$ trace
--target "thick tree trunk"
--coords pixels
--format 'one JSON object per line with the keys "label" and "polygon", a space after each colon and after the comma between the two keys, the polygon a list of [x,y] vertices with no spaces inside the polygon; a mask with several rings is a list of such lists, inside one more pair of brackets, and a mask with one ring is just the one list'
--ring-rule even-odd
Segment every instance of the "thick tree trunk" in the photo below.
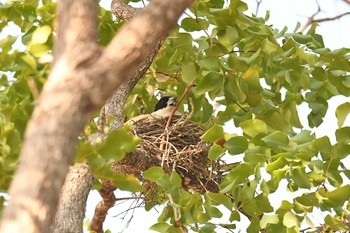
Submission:
{"label": "thick tree trunk", "polygon": [[19,165],[9,192],[11,199],[3,214],[0,229],[0,233],[33,232],[49,232],[56,212],[60,192],[73,156],[76,142],[81,131],[90,118],[93,112],[97,111],[112,94],[114,90],[120,86],[156,46],[159,40],[165,36],[184,10],[192,2],[188,0],[154,0],[132,20],[122,28],[106,49],[101,49],[96,45],[97,35],[97,2],[93,0],[59,0],[58,5],[58,29],[53,67],[49,78],[42,92],[27,128]]}

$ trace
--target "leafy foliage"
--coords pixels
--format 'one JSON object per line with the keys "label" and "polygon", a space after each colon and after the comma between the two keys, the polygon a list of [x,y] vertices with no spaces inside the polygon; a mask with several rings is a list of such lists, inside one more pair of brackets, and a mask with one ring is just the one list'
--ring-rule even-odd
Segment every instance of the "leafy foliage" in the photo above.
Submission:
{"label": "leafy foliage", "polygon": [[[156,100],[154,92],[160,90],[179,97],[191,82],[197,83],[179,110],[193,112],[192,119],[208,131],[201,138],[213,144],[208,156],[211,160],[224,159],[228,162],[225,178],[220,185],[220,192],[202,194],[184,191],[181,187],[181,179],[175,172],[168,176],[161,168],[153,167],[144,172],[144,176],[157,184],[164,193],[166,206],[152,229],[159,232],[181,232],[180,225],[198,232],[214,232],[221,228],[233,229],[244,219],[248,219],[247,232],[298,232],[302,226],[315,231],[319,227],[325,231],[349,231],[350,169],[343,163],[350,152],[350,128],[343,125],[350,109],[348,102],[339,104],[335,113],[338,120],[338,129],[327,136],[317,137],[310,129],[327,123],[323,120],[327,112],[329,99],[337,95],[350,96],[350,49],[342,48],[332,51],[324,47],[322,36],[316,33],[316,24],[305,34],[275,30],[266,24],[268,13],[264,18],[246,15],[247,5],[240,0],[197,0],[165,41],[150,70],[134,89],[125,108],[125,114],[130,117],[145,112],[151,112]],[[49,65],[41,62],[43,57],[51,52],[54,40],[53,27],[56,3],[48,0],[39,5],[36,0],[3,5],[0,9],[0,30],[10,25],[20,29],[20,36],[8,36],[0,40],[1,53],[0,58],[1,75],[0,80],[0,192],[6,192],[17,163],[26,124],[29,119],[37,97],[48,75]],[[76,161],[90,163],[95,175],[102,179],[114,179],[119,188],[135,192],[141,189],[135,177],[115,174],[109,170],[109,162],[120,160],[125,153],[133,149],[138,141],[130,136],[126,130],[122,129],[112,133],[103,144],[95,146],[82,140],[77,150]],[[99,43],[103,46],[109,42],[122,23],[114,20],[110,11],[100,8]],[[284,199],[278,207],[273,207],[272,195],[285,183],[294,200]],[[302,104],[309,106],[308,125],[303,125],[298,112]],[[318,226],[310,220],[310,216],[316,212],[324,213],[323,226]],[[83,132],[88,136],[96,131],[96,124],[92,121]],[[242,130],[230,135],[234,126]],[[337,141],[332,144],[330,138],[334,134]]]}

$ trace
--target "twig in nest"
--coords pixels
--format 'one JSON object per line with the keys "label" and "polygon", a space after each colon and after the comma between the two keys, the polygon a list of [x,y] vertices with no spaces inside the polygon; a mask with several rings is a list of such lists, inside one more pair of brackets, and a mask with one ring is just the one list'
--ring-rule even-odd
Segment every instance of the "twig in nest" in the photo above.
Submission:
{"label": "twig in nest", "polygon": [[182,95],[178,101],[178,102],[173,110],[170,115],[165,128],[169,128],[170,125],[172,121],[172,119],[175,113],[185,97],[188,93],[192,87],[196,86],[195,82],[193,80],[185,89],[184,93]]}
{"label": "twig in nest", "polygon": [[[168,130],[171,123],[174,115],[181,103],[192,87],[196,86],[195,82],[193,80],[185,89],[184,93],[182,95],[178,101],[175,107],[171,113],[170,114],[167,122],[165,128],[165,132],[169,133]],[[164,148],[164,143],[162,143],[159,148],[161,150],[165,149]]]}
{"label": "twig in nest", "polygon": [[[167,127],[165,130],[165,136],[164,134],[163,138],[166,137],[165,144],[165,150],[163,154],[161,163],[161,167],[163,167],[164,163],[166,157],[168,157],[170,150],[168,149],[169,143],[169,133]],[[164,145],[163,143],[160,145]]]}
{"label": "twig in nest", "polygon": [[[189,102],[191,107],[191,111],[187,117],[182,123],[181,121],[181,124],[186,124],[192,117],[194,113],[194,106],[192,98],[189,98]],[[180,122],[180,121],[178,122],[179,124]]]}

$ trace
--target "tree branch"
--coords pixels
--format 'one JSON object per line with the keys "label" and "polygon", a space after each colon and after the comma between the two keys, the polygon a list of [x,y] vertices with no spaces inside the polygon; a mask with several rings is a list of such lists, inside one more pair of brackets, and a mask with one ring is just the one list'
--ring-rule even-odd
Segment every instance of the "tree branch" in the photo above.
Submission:
{"label": "tree branch", "polygon": [[332,17],[323,18],[319,19],[314,19],[313,22],[322,22],[335,20],[339,19],[344,16],[349,15],[350,15],[350,12],[346,12],[344,13],[343,13],[339,15]]}
{"label": "tree branch", "polygon": [[115,186],[113,182],[105,181],[103,181],[101,190],[99,190],[99,192],[102,198],[102,200],[97,206],[92,220],[90,225],[90,229],[98,233],[103,233],[103,230],[102,226],[106,216],[109,209],[114,206],[116,199],[116,198],[114,194]]}
{"label": "tree branch", "polygon": [[111,7],[111,9],[114,15],[124,21],[129,21],[136,13],[137,9],[134,8],[125,3],[120,0],[112,0]]}
{"label": "tree branch", "polygon": [[349,6],[350,4],[350,0],[343,0],[343,2],[348,4]]}
{"label": "tree branch", "polygon": [[[312,16],[308,18],[307,22],[299,29],[299,32],[303,32],[313,23],[321,23],[323,22],[336,20],[341,18],[347,15],[350,15],[350,12],[346,12],[339,15],[333,17],[329,17],[317,19],[315,19],[316,15],[320,13],[321,12],[321,8],[318,2],[319,1],[316,1],[317,5],[317,10]],[[344,2],[349,4],[350,6],[350,0],[343,0]]]}
{"label": "tree branch", "polygon": [[55,46],[54,53],[54,62],[59,60],[62,55],[67,56],[70,61],[74,61],[75,52],[81,52],[86,50],[86,45],[88,44],[94,47],[97,47],[98,34],[97,30],[98,24],[97,16],[98,10],[97,6],[96,1],[86,0],[72,1],[62,0],[58,1],[57,8],[57,36],[56,38],[57,42]]}
{"label": "tree branch", "polygon": [[[76,233],[83,232],[82,224],[85,214],[86,201],[88,196],[88,192],[81,192],[81,190],[90,190],[92,185],[92,177],[89,165],[83,164],[76,164],[71,167],[68,174],[60,196],[60,204],[56,214],[55,222],[51,230],[52,233],[72,232]],[[77,223],[77,219],[82,221]]]}
{"label": "tree branch", "polygon": [[140,64],[156,46],[159,40],[163,38],[176,23],[178,18],[184,10],[193,1],[189,0],[182,0],[176,1],[154,0],[131,21],[125,25],[115,37],[107,48],[103,50],[97,47],[96,43],[97,17],[97,2],[93,0],[59,0],[58,5],[58,32],[53,66],[48,80],[42,92],[35,109],[26,129],[25,140],[21,154],[21,160],[9,192],[11,199],[4,211],[0,229],[0,233],[31,232],[49,232],[57,207],[60,191],[74,153],[74,148],[80,133],[94,112],[98,110],[112,94],[137,68]]}

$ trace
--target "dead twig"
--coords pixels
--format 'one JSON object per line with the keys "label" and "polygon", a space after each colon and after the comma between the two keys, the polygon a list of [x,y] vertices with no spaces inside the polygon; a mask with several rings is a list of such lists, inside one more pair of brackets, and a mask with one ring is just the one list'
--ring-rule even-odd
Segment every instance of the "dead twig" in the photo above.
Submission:
{"label": "dead twig", "polygon": [[257,16],[259,11],[260,5],[262,2],[262,0],[256,0],[256,11],[255,15]]}
{"label": "dead twig", "polygon": [[105,104],[101,109],[99,118],[98,131],[101,133],[103,133],[106,125],[106,117]]}
{"label": "dead twig", "polygon": [[[316,1],[317,5],[317,10],[312,16],[308,17],[307,22],[297,31],[300,32],[304,32],[311,24],[316,23],[320,23],[329,21],[333,21],[341,18],[347,15],[350,15],[350,12],[346,12],[333,17],[324,17],[326,18],[315,19],[316,16],[322,11],[320,6],[318,2],[319,1]],[[342,0],[346,3],[350,5],[350,0]]]}
{"label": "dead twig", "polygon": [[172,111],[168,119],[166,126],[166,128],[170,128],[169,127],[172,121],[172,119],[175,113],[182,102],[183,100],[186,96],[190,90],[192,88],[196,86],[195,82],[193,80],[185,89],[182,95],[178,101],[175,107]]}

